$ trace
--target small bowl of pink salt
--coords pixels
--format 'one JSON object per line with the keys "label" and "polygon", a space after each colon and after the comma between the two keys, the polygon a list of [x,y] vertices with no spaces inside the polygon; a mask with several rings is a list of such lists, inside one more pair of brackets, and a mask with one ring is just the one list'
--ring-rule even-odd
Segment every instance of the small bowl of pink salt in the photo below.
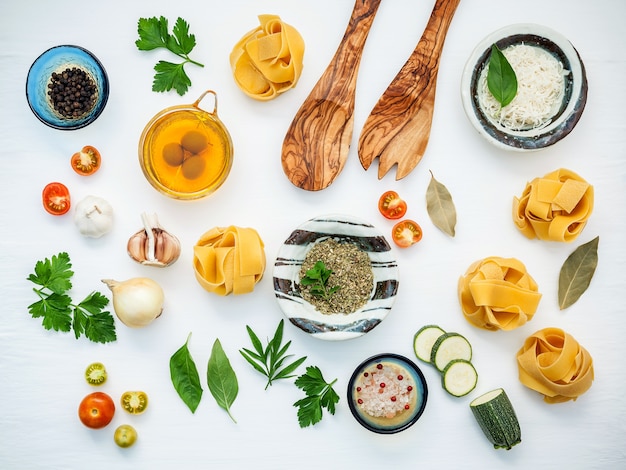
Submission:
{"label": "small bowl of pink salt", "polygon": [[349,381],[347,390],[349,407],[357,422],[370,431],[381,434],[392,434],[405,430],[417,422],[423,413],[427,402],[428,392],[427,384],[423,374],[417,365],[406,357],[390,353],[386,353],[373,356],[363,362],[356,368]]}

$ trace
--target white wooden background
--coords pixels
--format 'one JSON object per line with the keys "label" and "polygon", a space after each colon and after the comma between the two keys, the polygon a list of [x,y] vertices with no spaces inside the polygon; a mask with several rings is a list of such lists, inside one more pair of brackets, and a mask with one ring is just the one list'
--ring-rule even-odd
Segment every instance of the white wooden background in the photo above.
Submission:
{"label": "white wooden background", "polygon": [[[524,1],[462,0],[450,27],[441,63],[431,141],[423,161],[408,177],[396,183],[393,172],[378,181],[375,166],[365,173],[358,161],[355,142],[366,116],[417,43],[432,8],[433,1],[383,0],[367,42],[359,73],[353,145],[345,169],[330,188],[313,194],[296,188],[284,176],[280,162],[281,143],[291,119],[337,49],[352,10],[353,0],[120,1],[114,0],[94,5],[72,1],[3,1],[0,18],[0,154],[2,160],[0,222],[0,469],[208,468],[384,468],[538,468],[615,469],[625,465],[626,405],[623,399],[626,322],[623,305],[625,250],[626,122],[624,118],[626,62],[625,3],[621,0],[528,0]],[[409,203],[409,215],[425,229],[422,243],[407,250],[396,250],[402,280],[395,308],[377,329],[357,340],[332,343],[316,340],[288,324],[285,333],[294,354],[308,356],[307,364],[318,365],[342,397],[336,413],[312,428],[299,429],[293,405],[302,393],[289,381],[281,381],[265,392],[263,377],[246,364],[237,350],[249,344],[245,327],[250,324],[262,338],[271,335],[282,316],[272,292],[272,264],[281,243],[297,225],[314,216],[334,211],[363,217],[387,233],[392,225],[377,213],[377,197],[387,189],[397,190]],[[470,52],[485,35],[507,24],[535,22],[556,29],[571,40],[587,66],[590,99],[578,127],[562,143],[530,155],[500,151],[483,140],[466,120],[460,100],[460,76]],[[422,367],[430,389],[428,406],[420,422],[402,434],[383,436],[367,432],[350,415],[345,396],[347,382],[356,364],[375,353],[392,352],[412,357],[412,333],[428,322],[465,334],[473,344],[480,384],[470,396],[457,400],[445,394],[433,369]],[[216,194],[196,202],[179,202],[157,193],[145,180],[138,165],[137,142],[145,123],[164,107],[193,102],[207,88],[219,93],[218,113],[231,132],[236,156],[229,179]],[[80,297],[95,289],[106,292],[101,278],[154,277],[167,291],[163,317],[146,329],[131,330],[118,323],[118,342],[104,346],[45,330],[26,311],[34,296],[26,279],[37,261],[62,251],[69,252],[75,271],[73,296]],[[94,52],[106,66],[112,90],[105,112],[93,125],[75,132],[54,131],[38,122],[27,106],[24,90],[28,67],[41,52],[57,44],[78,44]],[[543,297],[534,320],[517,331],[493,333],[472,328],[462,317],[456,295],[457,279],[473,261],[491,255],[520,258],[538,283]],[[228,62],[230,49],[243,34],[257,25],[257,14],[276,13],[302,33],[306,44],[304,71],[298,87],[270,103],[254,102],[234,85]],[[587,227],[574,245],[526,240],[511,223],[511,202],[529,180],[560,167],[572,168],[596,187],[596,207]],[[576,401],[552,406],[518,382],[515,353],[527,336],[548,325],[569,331],[594,356],[596,376],[592,389]],[[201,290],[191,270],[192,247],[204,230],[230,224],[256,228],[264,241],[269,268],[251,295],[221,298]],[[152,66],[168,54],[138,52],[134,45],[138,17],[186,18],[199,43],[192,54],[207,66],[187,69],[194,83],[186,97],[151,92]],[[195,416],[185,407],[170,384],[168,360],[192,331],[190,349],[204,378],[211,345],[219,337],[239,378],[240,392],[231,410],[239,422],[234,425],[206,390]],[[84,368],[92,361],[104,361],[111,376],[103,389],[117,399],[124,390],[144,389],[152,399],[147,414],[133,418],[119,409],[110,427],[95,432],[82,426],[76,415],[77,404],[90,389],[83,379]],[[114,206],[116,220],[113,232],[98,241],[81,237],[69,217],[51,217],[41,209],[40,190],[52,179],[66,183],[76,201],[91,193],[105,198]],[[503,386],[517,409],[524,441],[510,452],[493,450],[477,426],[468,406],[473,396]],[[157,270],[135,264],[124,251],[128,237],[141,227],[140,213],[157,212],[164,227],[179,237],[184,247],[180,260],[170,268]],[[600,235],[599,265],[588,292],[570,309],[559,311],[556,303],[558,271],[571,250]],[[437,230],[427,216],[424,198],[430,171],[452,191],[458,212],[457,236],[452,239]],[[88,143],[103,153],[103,168],[93,177],[81,178],[68,165],[70,155]],[[126,421],[137,428],[140,441],[128,450],[118,449],[112,440],[113,429]]]}

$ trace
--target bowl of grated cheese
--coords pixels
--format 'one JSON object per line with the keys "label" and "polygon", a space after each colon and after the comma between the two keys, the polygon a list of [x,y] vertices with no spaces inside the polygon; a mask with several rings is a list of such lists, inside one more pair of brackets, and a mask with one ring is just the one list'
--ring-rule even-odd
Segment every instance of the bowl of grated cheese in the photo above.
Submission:
{"label": "bowl of grated cheese", "polygon": [[[461,82],[461,93],[464,109],[470,121],[477,131],[491,143],[502,149],[517,151],[535,151],[553,145],[569,134],[579,121],[586,104],[588,84],[584,65],[576,49],[563,35],[547,27],[535,24],[514,24],[495,31],[483,39],[472,52],[464,69]],[[504,106],[492,95],[488,85],[489,66],[494,43],[511,65],[517,80],[517,91],[512,101]]]}

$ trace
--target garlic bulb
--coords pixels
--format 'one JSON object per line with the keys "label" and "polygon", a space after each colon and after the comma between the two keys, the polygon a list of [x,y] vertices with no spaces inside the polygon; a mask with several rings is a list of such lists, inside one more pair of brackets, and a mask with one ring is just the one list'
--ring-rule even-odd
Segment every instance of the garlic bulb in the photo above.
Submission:
{"label": "garlic bulb", "polygon": [[133,328],[145,327],[161,315],[163,309],[164,293],[160,285],[155,281],[149,278],[139,277],[120,282],[110,279],[103,279],[102,282],[106,284],[110,289],[113,295],[112,303],[117,317],[127,326]]}
{"label": "garlic bulb", "polygon": [[165,267],[173,263],[180,257],[181,247],[179,240],[173,235],[163,229],[159,224],[156,214],[150,216],[143,212],[142,217],[144,228],[130,237],[127,244],[127,251],[130,257],[139,263],[150,266]]}
{"label": "garlic bulb", "polygon": [[75,206],[74,221],[79,230],[82,235],[92,238],[99,238],[111,231],[113,224],[113,210],[111,205],[105,199],[91,195],[86,197]]}

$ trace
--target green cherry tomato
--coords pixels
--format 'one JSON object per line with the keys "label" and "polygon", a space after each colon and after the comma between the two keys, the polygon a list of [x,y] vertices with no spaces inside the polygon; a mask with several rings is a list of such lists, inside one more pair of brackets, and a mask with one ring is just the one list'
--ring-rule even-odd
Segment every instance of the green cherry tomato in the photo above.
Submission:
{"label": "green cherry tomato", "polygon": [[132,446],[136,442],[137,438],[137,433],[135,429],[131,426],[127,424],[124,424],[117,427],[114,433],[114,440],[116,444],[120,447],[125,448]]}
{"label": "green cherry tomato", "polygon": [[126,411],[131,414],[137,415],[143,413],[147,409],[148,403],[148,397],[146,393],[142,391],[127,391],[122,394],[120,401],[122,408]]}
{"label": "green cherry tomato", "polygon": [[102,385],[107,379],[107,373],[105,367],[102,363],[98,362],[94,362],[89,365],[85,371],[85,378],[87,382],[91,385],[96,386]]}

